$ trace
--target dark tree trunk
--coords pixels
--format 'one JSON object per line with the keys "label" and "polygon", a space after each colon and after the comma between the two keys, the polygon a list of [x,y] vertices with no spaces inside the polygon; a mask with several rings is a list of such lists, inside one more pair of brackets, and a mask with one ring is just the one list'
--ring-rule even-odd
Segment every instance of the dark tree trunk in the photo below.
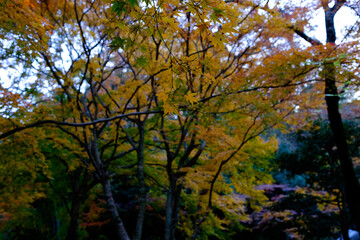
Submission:
{"label": "dark tree trunk", "polygon": [[346,198],[345,190],[343,186],[341,186],[342,197],[341,200],[342,206],[339,205],[341,217],[341,233],[343,237],[343,240],[350,240],[348,233],[349,229],[349,225],[348,218],[349,214],[348,213],[348,208]]}
{"label": "dark tree trunk", "polygon": [[174,203],[173,204],[171,228],[171,239],[175,239],[175,235],[179,219],[180,207],[180,201],[182,186],[182,184],[178,184],[177,186],[176,184],[176,188],[173,200]]}
{"label": "dark tree trunk", "polygon": [[140,240],[142,235],[144,219],[145,219],[146,205],[146,194],[147,194],[145,182],[144,171],[144,135],[145,135],[143,123],[139,123],[138,127],[139,133],[139,141],[137,149],[138,167],[138,176],[140,188],[139,190],[140,194],[139,201],[139,211],[136,226],[136,228],[133,240]]}
{"label": "dark tree trunk", "polygon": [[172,173],[169,176],[169,186],[167,196],[166,206],[165,225],[164,236],[164,240],[170,240],[171,238],[171,230],[173,211],[173,206],[174,198],[173,200],[174,195],[175,185],[175,178]]}
{"label": "dark tree trunk", "polygon": [[180,207],[180,201],[182,186],[182,184],[177,184],[178,177],[172,176],[171,181],[168,192],[166,206],[165,232],[165,236],[164,239],[168,240],[172,239],[171,240],[175,239],[175,235],[179,219]]}
{"label": "dark tree trunk", "polygon": [[[344,181],[345,193],[350,212],[354,222],[358,231],[360,230],[360,186],[357,178],[354,169],[351,157],[349,153],[346,137],[339,108],[339,98],[336,84],[335,69],[335,64],[331,61],[325,61],[324,67],[325,87],[325,97],[328,113],[328,117],[335,141],[337,147],[337,151],[340,162],[343,181]],[[325,17],[327,36],[327,43],[334,45],[336,39],[334,23],[334,17],[337,11],[342,5],[341,3],[337,2],[333,8],[328,8],[325,12]]]}
{"label": "dark tree trunk", "polygon": [[70,214],[70,219],[71,217],[70,223],[67,234],[66,239],[67,240],[74,240],[78,239],[79,218],[81,204],[82,202],[82,200],[81,196],[78,195],[78,192],[74,192],[74,195],[72,199],[72,204]]}
{"label": "dark tree trunk", "polygon": [[[79,235],[78,228],[79,230],[79,218],[81,207],[81,205],[86,197],[86,195],[91,188],[95,185],[96,181],[90,182],[91,176],[86,172],[83,173],[82,169],[78,169],[69,175],[72,185],[72,190],[73,194],[72,198],[70,214],[70,224],[68,228],[67,237],[66,235],[66,240],[74,240],[78,239]],[[82,175],[83,175],[82,181],[80,180]]]}

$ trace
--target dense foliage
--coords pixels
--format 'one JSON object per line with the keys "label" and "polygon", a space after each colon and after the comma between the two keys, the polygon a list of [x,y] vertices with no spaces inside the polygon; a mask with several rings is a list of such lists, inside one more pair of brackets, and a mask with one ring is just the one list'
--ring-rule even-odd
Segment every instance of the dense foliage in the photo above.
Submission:
{"label": "dense foliage", "polygon": [[[357,174],[359,151],[357,112],[344,107],[347,121],[343,132],[341,117],[338,110],[340,88],[343,99],[356,108],[358,102],[350,96],[358,90],[358,59],[357,40],[359,28],[356,22],[346,33],[344,40],[337,47],[331,33],[334,28],[333,17],[340,8],[358,9],[358,2],[335,1],[331,7],[327,1],[297,5],[291,2],[206,0],[202,1],[72,0],[0,0],[1,71],[7,73],[0,83],[0,238],[7,239],[303,239],[326,239],[360,226],[360,209],[355,203],[359,198]],[[328,41],[326,45],[305,34],[310,16],[321,9],[326,12]],[[328,107],[329,123],[318,115],[324,108]],[[305,47],[301,40],[307,41],[311,46]]]}

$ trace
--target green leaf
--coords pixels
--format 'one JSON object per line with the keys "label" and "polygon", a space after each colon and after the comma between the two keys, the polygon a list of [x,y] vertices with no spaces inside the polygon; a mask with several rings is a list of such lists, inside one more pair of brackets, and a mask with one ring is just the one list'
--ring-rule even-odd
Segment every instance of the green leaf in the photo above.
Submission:
{"label": "green leaf", "polygon": [[131,8],[135,8],[134,7],[139,5],[138,1],[136,0],[127,0],[123,1],[119,0],[114,0],[112,4],[112,12],[117,13],[119,15],[124,12],[126,12],[126,7],[130,5]]}
{"label": "green leaf", "polygon": [[139,57],[141,58],[136,58],[136,65],[139,67],[146,67],[148,64],[148,59],[143,56]]}
{"label": "green leaf", "polygon": [[113,12],[119,15],[123,12],[125,11],[126,2],[117,0],[113,1],[111,9],[112,11]]}
{"label": "green leaf", "polygon": [[214,21],[214,22],[218,22],[221,23],[221,20],[220,22],[219,17],[223,15],[224,14],[224,10],[223,9],[213,8],[213,13],[210,15],[210,19]]}
{"label": "green leaf", "polygon": [[126,1],[130,4],[131,8],[135,8],[134,7],[139,5],[138,1],[136,0],[128,0]]}
{"label": "green leaf", "polygon": [[340,53],[342,54],[339,54],[339,58],[343,59],[348,57],[349,55],[344,53]]}
{"label": "green leaf", "polygon": [[120,49],[118,48],[123,48],[125,43],[125,39],[123,39],[119,37],[115,37],[113,41],[110,43],[110,47],[115,50]]}

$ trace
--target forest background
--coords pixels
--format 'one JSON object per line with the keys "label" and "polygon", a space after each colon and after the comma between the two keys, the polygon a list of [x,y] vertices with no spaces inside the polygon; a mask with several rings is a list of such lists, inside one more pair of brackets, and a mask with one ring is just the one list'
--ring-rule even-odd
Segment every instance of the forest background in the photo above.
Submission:
{"label": "forest background", "polygon": [[[9,73],[7,80],[10,84],[0,86],[0,238],[8,239],[332,239],[343,235],[346,240],[349,228],[360,230],[359,141],[359,102],[355,97],[359,89],[359,21],[343,29],[343,38],[336,41],[334,18],[339,10],[346,8],[357,18],[360,14],[358,1],[238,1],[202,0],[198,1],[76,0],[0,0],[1,69]],[[317,11],[325,11],[326,42],[321,42],[307,34],[313,29],[309,22]]]}

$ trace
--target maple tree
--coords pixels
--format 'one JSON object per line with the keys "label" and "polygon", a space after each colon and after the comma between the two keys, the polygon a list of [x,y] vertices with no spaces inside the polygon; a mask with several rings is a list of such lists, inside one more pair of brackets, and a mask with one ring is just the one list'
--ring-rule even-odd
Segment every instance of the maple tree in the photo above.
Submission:
{"label": "maple tree", "polygon": [[[200,6],[202,11],[217,12],[212,17],[215,23],[219,17],[224,18],[228,25],[222,25],[215,34],[207,28],[200,28],[196,21],[204,21],[191,11],[191,3],[184,3],[186,7],[181,7],[180,3],[174,3],[161,5],[159,7],[165,10],[157,12],[150,7],[143,15],[157,16],[159,20],[141,15],[144,20],[141,25],[157,27],[144,30],[144,40],[147,35],[152,36],[153,44],[152,53],[153,60],[147,60],[162,66],[170,64],[175,66],[162,72],[153,79],[151,86],[154,93],[159,99],[155,99],[156,105],[162,104],[165,113],[175,114],[175,117],[161,117],[160,124],[160,134],[166,154],[166,168],[169,184],[167,199],[165,234],[165,239],[173,238],[179,216],[179,210],[180,196],[183,185],[179,180],[186,178],[188,169],[193,168],[201,174],[210,173],[210,180],[201,178],[198,184],[211,181],[211,185],[203,187],[209,188],[208,195],[210,199],[201,204],[206,206],[204,211],[211,211],[215,184],[224,167],[241,149],[245,143],[263,132],[265,127],[273,126],[277,121],[275,116],[271,121],[264,123],[264,116],[270,120],[271,112],[276,111],[289,94],[272,94],[273,99],[264,99],[262,104],[245,106],[258,96],[263,88],[263,94],[267,94],[267,89],[272,89],[284,85],[300,84],[291,82],[269,84],[264,86],[264,82],[257,83],[251,72],[240,67],[246,63],[251,64],[256,61],[248,56],[256,49],[266,48],[264,40],[268,35],[259,34],[254,44],[243,48],[239,42],[243,33],[237,38],[230,34],[219,42],[216,36],[220,38],[222,33],[230,30],[226,28],[233,22],[229,15],[219,13],[223,12],[210,6]],[[228,149],[218,142],[214,143],[223,146],[217,160],[211,160],[204,170],[197,170],[196,165],[199,164],[201,154],[206,152],[206,148],[212,148],[212,154],[216,153],[210,143],[216,139],[206,140],[213,133],[222,141],[228,138],[233,144],[229,144]],[[243,132],[239,129],[234,139],[228,137],[227,129],[220,126],[233,126],[238,124],[247,126]],[[113,46],[125,49],[130,48],[125,44],[131,41],[120,34],[113,42]],[[257,11],[257,7],[252,7],[249,15],[244,15],[244,22],[260,15]],[[201,223],[208,217],[208,212],[201,218],[202,211],[192,237],[197,236]],[[296,76],[289,76],[283,77],[298,78],[302,81],[301,77],[310,70],[305,68]],[[230,53],[225,47],[224,42],[228,42],[229,46],[236,46]],[[217,6],[221,6],[228,10],[229,6],[217,1]],[[143,62],[145,70],[151,71],[150,65]],[[218,61],[225,52],[226,62]],[[235,123],[239,117],[243,119],[243,123]],[[186,26],[181,26],[180,21],[188,22]],[[259,65],[258,71],[266,71],[263,67]],[[176,19],[176,15],[182,15],[184,19]],[[165,19],[169,16],[174,18],[171,22]],[[123,8],[119,7],[119,14],[123,14]],[[182,103],[186,101],[190,102],[190,107]],[[218,120],[216,115],[221,115],[222,121]],[[247,2],[242,7],[248,8]],[[167,89],[171,91],[158,93]],[[171,82],[163,81],[172,78]],[[281,118],[281,114],[277,114],[277,118]],[[246,81],[245,76],[252,80]],[[178,109],[175,105],[180,102]],[[253,84],[251,89],[248,84]],[[226,115],[231,115],[228,120]],[[169,40],[172,45],[168,46]],[[279,67],[274,64],[274,68]]]}
{"label": "maple tree", "polygon": [[[23,66],[24,73],[18,77],[8,89],[1,87],[2,105],[6,111],[1,118],[0,140],[8,141],[13,136],[40,131],[34,140],[43,144],[43,156],[60,163],[71,183],[71,206],[67,239],[79,238],[80,213],[94,186],[101,185],[117,238],[129,239],[133,230],[133,239],[142,239],[146,215],[150,208],[149,196],[163,198],[164,224],[164,239],[173,239],[177,236],[194,239],[209,236],[228,238],[227,229],[240,229],[238,222],[246,217],[245,206],[258,211],[266,199],[262,191],[256,190],[254,186],[273,181],[269,172],[269,162],[276,148],[276,139],[266,136],[266,131],[272,129],[296,109],[315,108],[313,102],[320,103],[322,85],[316,76],[319,65],[309,62],[319,50],[317,46],[305,50],[294,43],[285,40],[292,40],[294,32],[309,41],[301,29],[306,23],[306,8],[296,8],[290,15],[282,14],[277,5],[272,7],[266,1],[256,4],[252,1],[205,1],[181,2],[172,0],[159,2],[143,1],[70,1],[14,1],[14,7],[20,9],[21,16],[36,16],[34,25],[20,25],[18,12],[4,12],[16,20],[2,23],[2,37],[9,40],[15,39],[14,44],[5,49],[8,69],[15,64]],[[118,178],[130,176],[137,180],[130,182],[135,193],[137,219],[132,222],[123,222],[117,203],[125,200],[117,198],[116,192],[125,192],[123,181],[117,184]],[[84,222],[91,226],[104,211],[93,200]],[[325,64],[324,73],[331,83],[334,69],[327,69]],[[329,61],[338,61],[331,55],[325,55]],[[303,86],[314,86],[311,92]],[[37,44],[24,44],[27,40]],[[29,203],[37,197],[29,197]],[[35,74],[36,80],[30,81]]]}
{"label": "maple tree", "polygon": [[[41,90],[40,83],[43,84],[48,80],[48,84],[54,88],[47,88],[46,92],[52,92],[52,96],[55,101],[52,105],[43,103],[50,100],[46,95],[42,93],[35,96],[39,103],[34,106],[32,113],[35,121],[53,114],[60,120],[58,125],[60,129],[67,133],[74,139],[70,142],[74,145],[76,140],[81,144],[77,147],[63,142],[61,146],[71,148],[78,158],[68,166],[70,171],[78,166],[85,167],[83,174],[84,179],[90,176],[94,179],[94,166],[98,168],[98,174],[96,179],[101,181],[107,190],[108,197],[116,214],[116,209],[114,209],[109,182],[105,183],[103,177],[106,167],[98,166],[103,164],[99,158],[97,146],[97,140],[98,130],[96,127],[91,130],[85,126],[80,139],[76,134],[76,129],[71,129],[71,131],[61,127],[63,121],[73,114],[73,116],[80,116],[75,121],[75,126],[77,125],[76,121],[85,122],[85,118],[91,118],[90,112],[84,101],[88,92],[91,92],[89,87],[84,94],[81,88],[88,74],[90,74],[89,84],[93,87],[92,71],[96,68],[96,61],[94,57],[85,42],[84,35],[81,40],[74,38],[77,33],[66,24],[78,26],[81,30],[82,19],[85,13],[79,16],[77,11],[83,11],[87,4],[86,2],[78,4],[65,1],[58,2],[54,5],[49,2],[42,2],[39,7],[43,10],[42,12],[54,25],[53,32],[47,32],[47,49],[42,48],[30,50],[36,52],[35,56],[41,56],[41,58],[33,58],[30,60],[41,63],[37,70],[40,74],[31,89],[35,89],[38,94]],[[80,191],[85,191],[88,187],[80,185],[75,187],[73,195],[76,199],[72,202],[71,211],[72,221],[70,225],[68,236],[69,239],[75,239],[77,234],[79,208],[85,194]],[[68,39],[68,48],[70,55],[71,63],[65,72],[64,65],[58,68],[58,60],[63,57],[62,52],[57,48],[58,41],[62,41]],[[84,63],[83,54],[86,56],[87,63],[81,80],[76,79],[66,79],[67,77],[74,78],[82,69],[78,67]],[[57,4],[61,5],[65,8],[65,12],[55,12]],[[73,147],[82,149],[87,144],[88,156],[84,155],[84,150],[77,151]],[[104,36],[100,36],[98,43],[94,42],[95,46],[103,44]],[[89,4],[89,10],[97,11],[102,9],[95,8],[94,4]],[[89,144],[87,135],[95,134]],[[107,123],[107,121],[100,127],[102,132]],[[55,50],[56,54],[50,56],[51,49]],[[39,40],[43,39],[43,35],[38,35]],[[98,118],[96,110],[93,117]],[[47,67],[50,75],[45,74],[41,76],[41,73],[48,73]],[[118,155],[109,157],[117,159]],[[91,169],[88,161],[93,164]],[[72,11],[66,11],[66,8],[72,9]],[[83,49],[78,49],[81,45],[81,41]],[[24,61],[18,57],[17,61]],[[34,67],[34,62],[29,65]],[[49,121],[56,123],[53,119]],[[94,25],[93,30],[98,26]],[[82,105],[85,109],[80,109]],[[20,49],[26,51],[28,49]],[[96,105],[99,101],[95,101]]]}

